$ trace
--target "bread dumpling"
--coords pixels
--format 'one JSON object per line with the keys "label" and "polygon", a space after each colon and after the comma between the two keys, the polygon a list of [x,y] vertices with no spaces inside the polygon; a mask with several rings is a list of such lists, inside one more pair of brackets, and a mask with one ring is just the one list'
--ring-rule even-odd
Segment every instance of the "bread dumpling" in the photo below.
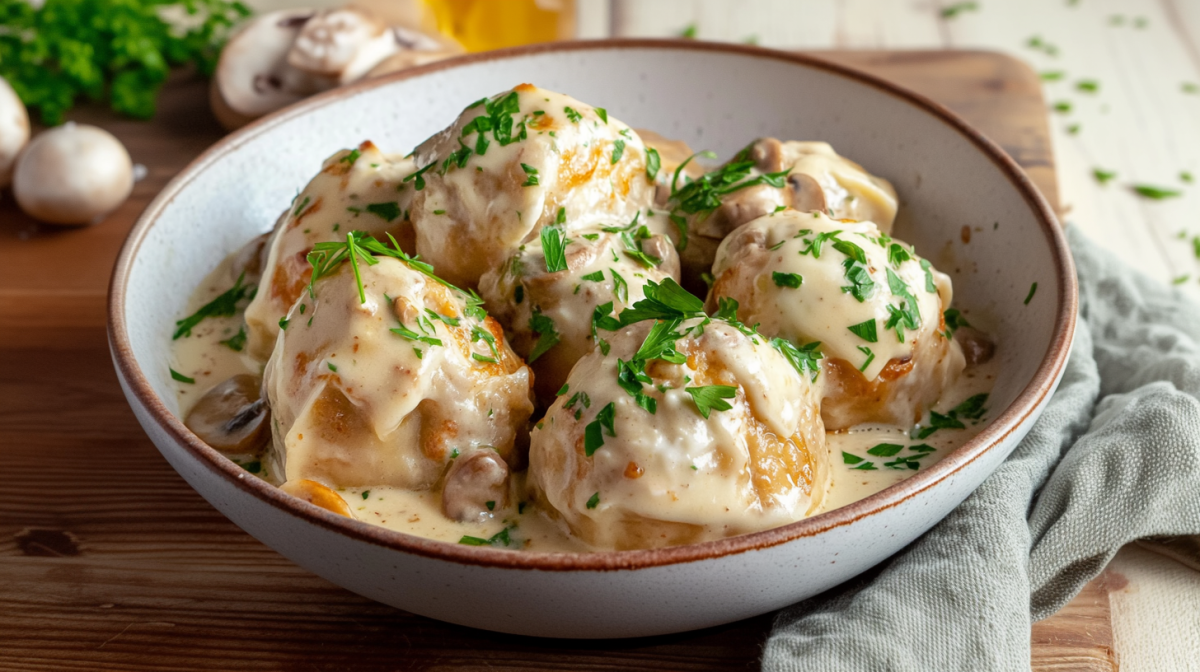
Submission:
{"label": "bread dumpling", "polygon": [[415,148],[417,171],[405,184],[413,194],[412,217],[416,233],[416,249],[422,258],[434,264],[445,279],[462,286],[474,286],[483,272],[497,267],[526,244],[539,237],[541,227],[558,222],[624,226],[638,211],[653,204],[655,183],[647,176],[645,147],[634,131],[604,111],[558,93],[523,84],[510,91],[469,105],[452,125]]}
{"label": "bread dumpling", "polygon": [[702,316],[637,322],[608,335],[611,350],[606,354],[597,349],[579,361],[569,376],[566,388],[531,435],[529,482],[541,506],[581,539],[599,549],[654,548],[712,540],[782,526],[817,512],[829,480],[824,431],[810,375],[795,368],[775,345],[745,327]]}
{"label": "bread dumpling", "polygon": [[282,213],[268,243],[267,260],[258,289],[245,314],[248,331],[248,351],[259,360],[267,360],[279,330],[278,323],[300,296],[309,281],[311,269],[307,256],[315,244],[332,241],[343,241],[352,230],[359,230],[385,240],[384,232],[389,233],[408,251],[412,252],[412,231],[406,217],[408,195],[397,191],[405,177],[413,172],[412,160],[384,154],[368,140],[352,150],[341,150],[325,160],[320,171],[296,196],[289,208]]}
{"label": "bread dumpling", "polygon": [[496,454],[512,467],[523,462],[528,420],[533,410],[531,372],[510,349],[497,322],[483,313],[479,300],[434,278],[423,264],[380,255],[372,265],[359,258],[356,268],[344,262],[328,270],[292,307],[283,322],[276,346],[264,372],[264,387],[273,417],[274,454],[287,480],[308,479],[333,487],[395,486],[416,490],[436,488],[451,462],[481,451]]}
{"label": "bread dumpling", "polygon": [[898,207],[896,192],[889,182],[866,172],[860,165],[839,155],[825,142],[780,141],[774,138],[762,138],[750,144],[722,166],[689,186],[681,181],[665,207],[687,232],[677,235],[686,286],[695,285],[701,274],[711,270],[717,246],[738,227],[761,216],[789,207],[804,212],[815,211],[825,213],[834,218],[875,222],[884,233],[890,232]]}
{"label": "bread dumpling", "polygon": [[758,218],[735,231],[719,248],[714,266],[715,282],[709,297],[710,310],[730,299],[736,300],[738,318],[769,336],[785,338],[800,347],[818,342],[822,360],[822,412],[827,429],[836,430],[862,423],[885,423],[906,426],[916,422],[953,382],[965,367],[960,345],[949,336],[942,313],[951,307],[952,289],[949,277],[937,271],[909,246],[880,232],[872,222],[836,221],[822,213],[788,210]]}

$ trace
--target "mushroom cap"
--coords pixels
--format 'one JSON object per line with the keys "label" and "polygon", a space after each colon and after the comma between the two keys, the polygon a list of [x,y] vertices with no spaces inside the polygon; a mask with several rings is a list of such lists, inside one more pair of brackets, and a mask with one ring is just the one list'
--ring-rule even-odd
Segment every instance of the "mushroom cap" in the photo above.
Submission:
{"label": "mushroom cap", "polygon": [[116,208],[129,196],[133,185],[132,160],[120,141],[110,133],[98,127],[69,122],[62,126],[45,131],[32,140],[19,157],[13,177],[13,191],[19,205],[29,215],[45,222],[59,224],[87,224],[96,221]]}
{"label": "mushroom cap", "polygon": [[16,93],[4,78],[0,77],[0,189],[11,184],[14,165],[18,155],[28,142],[30,135],[30,123],[26,109]]}
{"label": "mushroom cap", "polygon": [[401,48],[400,43],[383,22],[359,10],[344,8],[318,13],[304,24],[287,54],[287,64],[312,75],[334,79],[340,85],[360,78],[379,62]]}
{"label": "mushroom cap", "polygon": [[219,122],[230,131],[254,119],[298,101],[308,95],[332,87],[330,83],[288,65],[288,53],[304,26],[317,13],[311,9],[289,9],[264,14],[246,23],[230,39],[222,50],[210,91],[210,102]]}

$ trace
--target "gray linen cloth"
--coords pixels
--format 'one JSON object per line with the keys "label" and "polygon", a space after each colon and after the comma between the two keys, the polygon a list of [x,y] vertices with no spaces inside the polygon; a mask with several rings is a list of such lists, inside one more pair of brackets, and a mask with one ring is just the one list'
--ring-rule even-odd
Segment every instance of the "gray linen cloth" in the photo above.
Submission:
{"label": "gray linen cloth", "polygon": [[1200,533],[1200,309],[1174,290],[1134,272],[1073,229],[1067,229],[1080,281],[1080,317],[1075,344],[1060,387],[1031,431],[1007,461],[941,523],[877,569],[779,613],[763,653],[763,669],[775,670],[1029,670],[1031,622],[1053,614],[1104,568],[1122,544],[1149,536]]}

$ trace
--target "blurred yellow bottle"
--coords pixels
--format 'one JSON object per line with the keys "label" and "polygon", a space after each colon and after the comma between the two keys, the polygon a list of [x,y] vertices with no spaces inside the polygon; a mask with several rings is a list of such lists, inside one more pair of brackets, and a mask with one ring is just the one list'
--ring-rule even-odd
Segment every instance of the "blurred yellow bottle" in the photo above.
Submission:
{"label": "blurred yellow bottle", "polygon": [[424,0],[436,19],[438,30],[460,42],[468,51],[474,52],[535,43],[574,38],[576,18],[575,0]]}

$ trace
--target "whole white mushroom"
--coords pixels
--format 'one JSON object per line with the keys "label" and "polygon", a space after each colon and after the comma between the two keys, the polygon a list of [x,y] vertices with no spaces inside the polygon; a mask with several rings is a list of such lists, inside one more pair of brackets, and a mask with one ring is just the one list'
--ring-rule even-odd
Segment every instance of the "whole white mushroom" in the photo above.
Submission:
{"label": "whole white mushroom", "polygon": [[0,188],[8,186],[12,180],[13,167],[20,152],[28,142],[30,135],[30,125],[26,108],[15,92],[4,78],[0,77]]}
{"label": "whole white mushroom", "polygon": [[134,180],[131,158],[122,143],[110,133],[97,127],[70,123],[45,131],[32,140],[18,159],[13,179],[14,195],[20,207],[30,216],[48,223],[76,225],[96,222],[124,202],[131,192]]}

